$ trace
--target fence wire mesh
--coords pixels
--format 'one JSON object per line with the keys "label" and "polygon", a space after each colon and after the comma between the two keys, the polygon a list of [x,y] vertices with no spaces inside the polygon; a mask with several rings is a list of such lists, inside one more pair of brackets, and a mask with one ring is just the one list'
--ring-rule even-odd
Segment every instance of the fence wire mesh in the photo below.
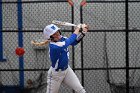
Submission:
{"label": "fence wire mesh", "polygon": [[[85,76],[84,76],[83,80],[86,81],[87,77],[93,80],[90,81],[94,82],[94,84],[84,83],[85,87],[89,89],[87,90],[93,91],[97,93],[139,93],[139,86],[137,86],[138,81],[139,77],[139,27],[137,24],[138,24],[139,16],[136,16],[140,13],[136,10],[140,9],[138,7],[140,3],[136,1],[128,2],[128,10],[126,13],[126,2],[123,2],[123,0],[114,0],[110,1],[104,0],[103,1],[99,0],[87,0],[88,2],[87,6],[82,7],[82,19],[83,23],[90,23],[90,33],[83,41],[83,62],[84,68],[93,68],[94,73],[90,73],[91,77],[88,76],[86,72],[83,72]],[[125,33],[126,25],[126,17],[128,17],[129,18],[128,29]],[[133,67],[134,69],[127,69],[127,63],[129,63],[129,68]],[[101,69],[104,70],[99,73],[101,74],[96,74],[96,71],[100,71]],[[94,88],[88,88],[89,85],[96,87]],[[107,82],[108,87],[104,87]],[[129,58],[130,59],[126,59],[127,54]],[[127,43],[129,44],[128,49],[127,48]],[[104,77],[103,80],[99,78]],[[99,87],[96,85],[100,84]],[[135,69],[137,66],[138,68],[138,69]],[[127,35],[126,33],[128,33],[128,36]],[[102,89],[98,88],[101,87]],[[102,81],[105,80],[105,82]],[[89,12],[92,11],[94,12]],[[127,14],[128,11],[128,16]],[[128,52],[129,54],[126,53]]]}

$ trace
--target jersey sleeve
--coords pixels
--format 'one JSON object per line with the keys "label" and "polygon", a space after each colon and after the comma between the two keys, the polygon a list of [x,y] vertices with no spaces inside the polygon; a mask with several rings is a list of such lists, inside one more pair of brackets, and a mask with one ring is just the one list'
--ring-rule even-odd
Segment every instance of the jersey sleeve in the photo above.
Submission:
{"label": "jersey sleeve", "polygon": [[70,37],[65,40],[65,45],[62,47],[68,47],[69,45],[73,45],[76,40],[77,36],[77,35],[73,33]]}
{"label": "jersey sleeve", "polygon": [[52,42],[49,44],[53,45],[53,48],[60,49],[66,48],[70,45],[71,45],[76,41],[77,35],[73,33],[73,35],[72,33],[70,37],[65,39],[64,41],[58,42]]}
{"label": "jersey sleeve", "polygon": [[74,46],[78,44],[78,42],[76,40],[70,45]]}

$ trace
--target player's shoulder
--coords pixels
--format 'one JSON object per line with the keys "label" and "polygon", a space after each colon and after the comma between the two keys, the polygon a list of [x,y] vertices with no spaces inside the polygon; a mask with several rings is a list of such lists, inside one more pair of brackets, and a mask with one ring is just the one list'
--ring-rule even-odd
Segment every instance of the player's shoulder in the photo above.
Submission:
{"label": "player's shoulder", "polygon": [[63,36],[63,38],[67,39],[69,37]]}
{"label": "player's shoulder", "polygon": [[57,48],[62,47],[66,44],[65,43],[64,41],[60,42],[50,42],[50,47],[53,48]]}
{"label": "player's shoulder", "polygon": [[66,36],[62,36],[61,40],[57,42],[50,42],[50,47],[52,48],[56,48],[63,47],[65,44],[65,40],[68,39]]}

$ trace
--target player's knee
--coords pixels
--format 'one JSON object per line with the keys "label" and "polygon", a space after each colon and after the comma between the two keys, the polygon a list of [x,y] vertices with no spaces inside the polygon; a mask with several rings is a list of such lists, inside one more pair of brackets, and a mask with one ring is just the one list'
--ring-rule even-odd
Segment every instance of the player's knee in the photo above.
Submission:
{"label": "player's knee", "polygon": [[76,93],[86,93],[85,89],[83,88]]}

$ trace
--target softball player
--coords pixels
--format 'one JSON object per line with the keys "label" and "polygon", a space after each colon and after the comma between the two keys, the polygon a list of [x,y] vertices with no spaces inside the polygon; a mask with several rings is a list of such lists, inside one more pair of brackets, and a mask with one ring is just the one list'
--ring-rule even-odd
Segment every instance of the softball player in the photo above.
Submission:
{"label": "softball player", "polygon": [[[88,26],[84,24],[79,24],[69,38],[65,37],[61,35],[60,28],[53,24],[51,24],[45,27],[43,32],[45,39],[50,40],[49,47],[49,51],[50,57],[52,64],[48,72],[47,83],[47,92],[45,93],[58,93],[59,89],[61,84],[64,83],[74,90],[78,93],[84,93],[86,92],[82,85],[81,85],[79,80],[74,72],[71,68],[68,63],[69,61],[69,52],[68,48],[70,45],[74,46],[78,44],[82,39],[85,35],[85,34],[88,30]],[[81,27],[83,31],[81,32],[79,32],[80,30]]]}

